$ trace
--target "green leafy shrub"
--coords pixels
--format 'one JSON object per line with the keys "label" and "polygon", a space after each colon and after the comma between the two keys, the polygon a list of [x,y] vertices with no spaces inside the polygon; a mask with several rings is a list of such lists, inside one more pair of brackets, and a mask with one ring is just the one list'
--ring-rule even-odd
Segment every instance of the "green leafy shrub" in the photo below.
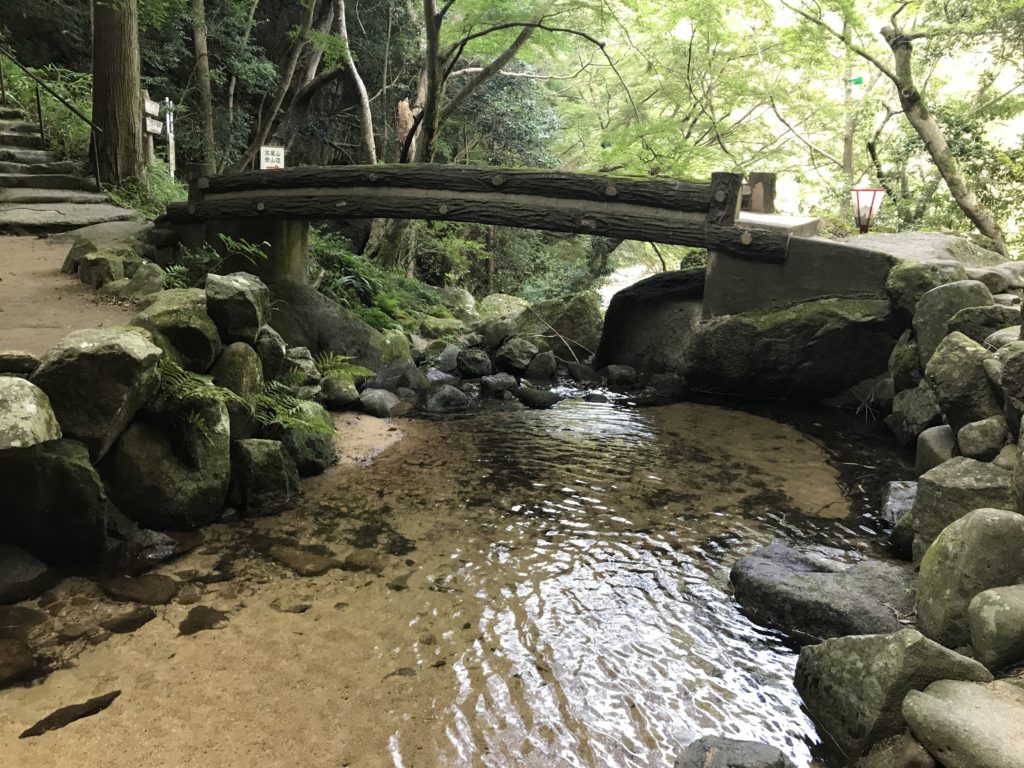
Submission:
{"label": "green leafy shrub", "polygon": [[200,248],[194,249],[181,248],[174,264],[165,267],[165,283],[168,288],[188,288],[198,286],[208,274],[218,272],[226,260],[231,257],[240,257],[254,265],[266,259],[269,243],[252,244],[244,240],[236,239],[221,233],[217,235],[222,242],[223,252],[208,243],[204,243]]}
{"label": "green leafy shrub", "polygon": [[[63,159],[85,162],[88,157],[91,134],[91,128],[44,89],[40,89],[40,101],[47,145]],[[91,75],[51,66],[30,69],[35,75],[87,117],[91,116],[92,84]],[[27,120],[33,121],[37,119],[36,95],[36,83],[21,70],[5,62],[4,70],[9,99],[25,113]]]}
{"label": "green leafy shrub", "polygon": [[160,160],[147,168],[146,178],[140,179],[128,179],[109,186],[106,191],[113,201],[120,206],[136,210],[148,219],[154,219],[164,213],[169,203],[182,201],[187,198],[187,187],[170,175],[169,168]]}

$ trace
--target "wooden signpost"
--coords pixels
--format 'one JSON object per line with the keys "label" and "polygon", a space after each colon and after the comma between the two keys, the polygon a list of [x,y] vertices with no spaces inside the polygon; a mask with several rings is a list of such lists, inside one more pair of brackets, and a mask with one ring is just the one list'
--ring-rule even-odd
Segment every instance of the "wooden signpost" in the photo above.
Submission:
{"label": "wooden signpost", "polygon": [[[163,104],[150,98],[148,91],[143,90],[143,116],[147,141],[147,159],[149,164],[154,164],[155,157],[154,137],[166,134],[167,139],[167,159],[171,176],[174,176],[176,170],[173,104],[169,99],[165,99]],[[161,108],[164,112],[161,117]]]}

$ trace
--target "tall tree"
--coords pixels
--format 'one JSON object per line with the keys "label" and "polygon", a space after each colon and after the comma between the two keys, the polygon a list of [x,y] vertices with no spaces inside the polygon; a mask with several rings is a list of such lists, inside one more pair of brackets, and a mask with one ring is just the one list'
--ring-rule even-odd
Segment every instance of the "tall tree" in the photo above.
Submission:
{"label": "tall tree", "polygon": [[216,145],[213,111],[213,100],[211,84],[205,6],[204,0],[191,0],[194,50],[196,63],[196,77],[198,85],[200,106],[202,114],[202,159],[205,173],[212,173],[216,165],[215,153]]}
{"label": "tall tree", "polygon": [[95,146],[101,177],[104,182],[144,177],[145,161],[138,25],[138,0],[93,0],[93,120],[102,131]]}

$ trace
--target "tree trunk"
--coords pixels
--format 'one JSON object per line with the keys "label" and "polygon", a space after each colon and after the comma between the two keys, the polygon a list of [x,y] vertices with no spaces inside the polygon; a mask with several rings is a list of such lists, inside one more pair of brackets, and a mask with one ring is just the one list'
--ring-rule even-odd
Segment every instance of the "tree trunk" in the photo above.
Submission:
{"label": "tree trunk", "polygon": [[93,0],[93,119],[102,132],[97,138],[96,151],[102,182],[144,178],[145,162],[138,25],[137,0]]}
{"label": "tree trunk", "polygon": [[[229,131],[233,133],[235,122],[235,95],[237,87],[237,75],[233,71],[229,81],[227,92],[227,98],[228,120]],[[254,23],[255,16],[260,0],[252,0],[250,7],[246,25],[242,39],[242,48],[248,45]],[[219,171],[223,172],[226,168],[226,161],[220,165]]]}
{"label": "tree trunk", "polygon": [[956,203],[971,222],[975,224],[979,232],[991,240],[1000,253],[1007,257],[1008,253],[1003,232],[992,214],[980,202],[969,186],[955,157],[948,146],[941,128],[929,112],[922,95],[915,86],[912,69],[912,43],[892,27],[883,27],[882,34],[894,54],[896,82],[901,106],[908,121],[921,139]]}
{"label": "tree trunk", "polygon": [[215,154],[216,148],[214,126],[212,91],[211,85],[204,0],[191,0],[191,4],[196,72],[202,121],[202,159],[205,173],[213,173],[216,166]]}
{"label": "tree trunk", "polygon": [[358,93],[360,109],[360,130],[362,150],[366,164],[377,164],[377,158],[372,114],[368,93],[351,52],[347,28],[345,0],[335,0],[338,19],[339,35],[344,45],[344,58]]}

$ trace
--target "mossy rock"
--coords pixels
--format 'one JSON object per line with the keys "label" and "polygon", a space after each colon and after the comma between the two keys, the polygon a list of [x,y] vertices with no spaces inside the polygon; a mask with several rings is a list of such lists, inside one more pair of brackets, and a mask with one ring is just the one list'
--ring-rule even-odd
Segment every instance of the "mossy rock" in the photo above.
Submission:
{"label": "mossy rock", "polygon": [[221,352],[222,344],[217,328],[206,311],[206,297],[204,291],[197,289],[174,289],[152,294],[152,301],[132,319],[131,323],[148,330],[153,334],[153,341],[185,369],[204,374],[213,364]]}

